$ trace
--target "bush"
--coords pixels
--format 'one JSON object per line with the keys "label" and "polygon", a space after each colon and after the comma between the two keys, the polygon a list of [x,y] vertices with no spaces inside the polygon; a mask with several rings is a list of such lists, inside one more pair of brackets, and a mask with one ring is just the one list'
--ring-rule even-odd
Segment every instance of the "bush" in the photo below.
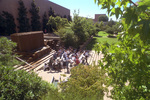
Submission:
{"label": "bush", "polygon": [[63,100],[103,100],[104,92],[106,88],[102,86],[104,85],[102,84],[106,84],[105,78],[106,78],[104,70],[102,70],[98,67],[100,66],[88,66],[81,65],[77,66],[71,69],[71,77],[67,79],[69,80],[68,81],[63,83],[60,83],[60,87],[62,91],[61,92],[65,99]]}
{"label": "bush", "polygon": [[110,34],[114,34],[114,29],[112,27],[108,26],[107,27],[105,31],[106,32]]}
{"label": "bush", "polygon": [[30,74],[22,70],[13,71],[15,70],[12,67],[8,66],[9,67],[5,66],[1,66],[0,69],[0,98],[4,100],[6,99],[9,100],[37,100],[41,98],[41,96],[42,96],[48,92],[51,88],[50,84],[44,81],[34,73],[30,73]]}
{"label": "bush", "polygon": [[68,30],[67,32],[66,30],[66,33],[64,37],[65,47],[73,46],[74,47],[78,47],[77,42],[78,40],[76,36],[75,36],[73,31],[72,30]]}
{"label": "bush", "polygon": [[0,65],[12,66],[18,64],[19,62],[15,59],[16,55],[13,53],[16,46],[16,43],[13,42],[9,40],[5,37],[1,37],[0,40]]}
{"label": "bush", "polygon": [[51,31],[56,31],[60,29],[61,28],[63,28],[68,25],[68,21],[67,18],[62,18],[59,16],[56,17],[50,16],[47,24],[50,30],[51,29],[53,30]]}
{"label": "bush", "polygon": [[[91,35],[96,35],[97,33],[96,28],[93,24],[93,21],[91,19],[87,19],[82,17],[79,17],[78,14],[75,13],[74,16],[73,21],[66,25],[65,23],[67,22],[63,19],[65,18],[60,18],[60,20],[63,20],[63,24],[60,26],[65,26],[63,27],[56,28],[58,29],[55,33],[60,36],[62,40],[65,44],[65,46],[72,46],[78,48],[79,46],[80,45],[84,43]],[[52,25],[54,23],[53,21],[55,20],[51,20],[52,17],[49,18],[49,23],[47,24]],[[56,22],[57,22],[56,20],[55,23]]]}

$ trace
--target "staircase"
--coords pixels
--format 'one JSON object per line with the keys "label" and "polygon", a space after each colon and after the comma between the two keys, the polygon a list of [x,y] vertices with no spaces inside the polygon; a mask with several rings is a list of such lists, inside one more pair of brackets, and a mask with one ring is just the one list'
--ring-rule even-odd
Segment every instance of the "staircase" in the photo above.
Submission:
{"label": "staircase", "polygon": [[25,65],[21,66],[14,66],[15,70],[23,70],[27,71],[27,72],[40,70],[44,65],[45,62],[46,64],[53,55],[53,54],[57,51],[53,50],[48,54],[47,54],[40,58],[34,61],[29,63],[25,63]]}

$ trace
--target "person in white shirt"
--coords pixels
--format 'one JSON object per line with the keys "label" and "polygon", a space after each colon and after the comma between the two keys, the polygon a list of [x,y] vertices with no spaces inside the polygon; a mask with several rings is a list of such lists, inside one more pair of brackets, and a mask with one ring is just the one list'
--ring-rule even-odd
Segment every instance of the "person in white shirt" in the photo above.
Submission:
{"label": "person in white shirt", "polygon": [[70,67],[72,67],[75,63],[75,58],[76,60],[75,55],[72,55],[71,59],[70,60]]}
{"label": "person in white shirt", "polygon": [[85,59],[84,52],[80,55],[79,59],[80,63],[84,63],[83,62],[84,57]]}
{"label": "person in white shirt", "polygon": [[66,60],[67,73],[69,73],[69,64],[70,62],[69,55],[67,55]]}
{"label": "person in white shirt", "polygon": [[49,68],[48,64],[46,63],[45,62],[43,70],[46,71],[47,68]]}
{"label": "person in white shirt", "polygon": [[87,50],[85,53],[85,59],[87,64],[88,64],[87,60],[89,56],[89,52]]}

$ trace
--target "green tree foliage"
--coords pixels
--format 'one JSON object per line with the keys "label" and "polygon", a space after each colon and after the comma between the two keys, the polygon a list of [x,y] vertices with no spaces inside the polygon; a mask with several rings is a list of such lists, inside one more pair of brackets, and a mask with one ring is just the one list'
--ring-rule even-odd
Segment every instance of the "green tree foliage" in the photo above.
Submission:
{"label": "green tree foliage", "polygon": [[93,25],[96,27],[96,31],[98,32],[101,31],[105,31],[107,29],[107,25],[105,25],[103,21],[99,22],[101,23],[97,22]]}
{"label": "green tree foliage", "polygon": [[99,24],[99,22],[96,22],[94,25],[96,29],[97,34],[99,31],[104,31],[105,30],[105,26],[102,20]]}
{"label": "green tree foliage", "polygon": [[[51,6],[48,12],[48,16],[51,17],[51,18],[49,18],[49,20],[52,20],[52,17],[56,17],[55,11],[52,8]],[[48,24],[48,32],[53,32],[54,30],[52,25],[53,23],[50,24],[50,23]],[[58,13],[57,16],[59,16]],[[53,16],[51,17],[51,16]],[[51,22],[49,21],[49,22]]]}
{"label": "green tree foliage", "polygon": [[47,93],[49,91],[53,91],[50,84],[44,81],[34,73],[29,73],[22,70],[20,70],[14,71],[13,67],[11,66],[7,66],[7,67],[2,65],[0,68],[0,99],[5,100],[41,100],[41,97]]}
{"label": "green tree foliage", "polygon": [[[63,28],[61,28],[55,33],[58,34],[61,38],[63,42],[64,42],[67,47],[70,46],[72,46],[78,48],[79,46],[80,45],[88,39],[91,35],[95,35],[96,33],[96,28],[93,24],[93,21],[91,19],[87,19],[79,16],[79,15],[75,13],[73,18],[72,22],[71,22]],[[72,43],[70,42],[71,40],[72,42]]]}
{"label": "green tree foliage", "polygon": [[97,66],[86,66],[80,65],[78,66],[77,66],[71,69],[71,76],[69,77],[67,82],[64,82],[60,83],[60,86],[63,97],[64,95],[65,100],[103,100],[104,93],[105,89],[106,88],[102,86],[105,84],[105,80],[104,80],[106,76],[105,77],[104,71],[103,71]]}
{"label": "green tree foliage", "polygon": [[51,83],[51,88],[45,96],[44,94],[41,100],[66,100],[64,99],[63,98],[63,94],[62,96],[61,91],[60,93],[57,87],[56,87],[52,84]]}
{"label": "green tree foliage", "polygon": [[[12,16],[13,15],[7,12],[3,11],[2,14],[2,18],[1,16],[2,20],[1,22],[6,24],[2,25],[3,28],[6,28],[2,30],[6,33],[2,34],[5,35],[9,35],[16,32],[16,25],[14,21],[14,17]],[[4,31],[4,30],[5,30],[6,31]]]}
{"label": "green tree foliage", "polygon": [[113,27],[111,27],[107,25],[104,27],[106,27],[105,32],[109,33],[110,34],[114,34],[114,30]]}
{"label": "green tree foliage", "polygon": [[78,45],[81,44],[87,39],[85,31],[87,30],[85,30],[85,26],[86,22],[85,24],[86,19],[78,16],[79,15],[75,14],[74,13],[73,24],[71,28],[73,30],[74,34],[75,35],[76,35],[78,39],[78,44],[77,42]]}
{"label": "green tree foliage", "polygon": [[111,27],[117,23],[118,22],[116,22],[111,19],[111,20],[107,22],[107,25]]}
{"label": "green tree foliage", "polygon": [[0,34],[3,35],[7,35],[5,33],[6,25],[4,17],[0,14]]}
{"label": "green tree foliage", "polygon": [[88,37],[92,35],[96,36],[95,35],[99,33],[96,31],[96,27],[95,27],[92,19],[85,19],[85,31],[87,32],[88,36]]}
{"label": "green tree foliage", "polygon": [[67,18],[66,14],[65,16],[64,14],[63,18]]}
{"label": "green tree foliage", "polygon": [[78,43],[76,44],[80,45],[84,42],[85,42],[88,37],[92,35],[93,35],[97,34],[94,32],[96,32],[96,28],[95,28],[91,19],[88,19],[81,17],[76,13],[74,13],[74,17],[72,21],[72,24],[71,28],[74,32],[74,33],[78,38]]}
{"label": "green tree foliage", "polygon": [[69,20],[67,21],[72,21],[72,19],[70,15],[68,15],[67,19]]}
{"label": "green tree foliage", "polygon": [[104,27],[107,29],[103,30],[111,35],[112,34],[119,34],[117,33],[121,32],[121,28],[119,23],[116,24],[111,26],[107,25]]}
{"label": "green tree foliage", "polygon": [[31,25],[32,31],[37,31],[41,30],[40,18],[39,13],[39,7],[36,6],[35,1],[36,0],[33,0],[31,4],[31,7],[30,12],[32,17],[31,18]]}
{"label": "green tree foliage", "polygon": [[107,22],[105,26],[102,20],[99,24],[98,22],[93,25],[96,27],[96,32],[97,30],[96,34],[97,33],[100,31],[104,31],[110,34],[110,35],[115,34],[119,34],[117,33],[122,31],[121,30],[120,24],[121,26],[120,22],[116,22],[112,20],[111,20]]}
{"label": "green tree foliage", "polygon": [[108,17],[106,15],[102,15],[100,16],[99,17],[99,22],[104,21],[102,22],[107,22],[108,21]]}
{"label": "green tree foliage", "polygon": [[46,29],[47,31],[48,29],[48,24],[47,26],[48,21],[46,11],[43,16],[42,22],[43,24],[43,29],[42,27],[43,31],[44,33]]}
{"label": "green tree foliage", "polygon": [[61,28],[63,28],[68,25],[68,21],[67,18],[62,18],[59,16],[55,16],[57,17],[50,16],[47,24],[50,28],[51,29],[53,29],[53,31],[57,30]]}
{"label": "green tree foliage", "polygon": [[17,19],[19,23],[18,29],[19,27],[19,32],[26,32],[30,31],[29,18],[27,18],[27,9],[26,9],[22,0],[20,0],[18,1],[19,5],[18,12],[19,17]]}
{"label": "green tree foliage", "polygon": [[16,46],[16,43],[13,42],[9,40],[5,37],[1,37],[0,40],[0,65],[11,66],[16,65],[14,64],[18,64],[18,61],[14,58],[17,56],[13,53]]}
{"label": "green tree foliage", "polygon": [[[65,47],[73,46],[72,47],[78,48],[79,44],[78,46],[78,38],[75,34],[74,36],[74,31],[73,30],[69,28],[66,28],[61,31],[65,31],[64,32],[64,36],[62,38],[63,43],[64,41]],[[60,32],[61,30],[62,29],[59,30]]]}
{"label": "green tree foliage", "polygon": [[103,31],[106,29],[106,28],[103,21],[102,20],[99,24],[100,30]]}
{"label": "green tree foliage", "polygon": [[52,8],[51,6],[48,13],[49,17],[51,16],[56,17],[56,16],[55,12]]}
{"label": "green tree foliage", "polygon": [[[104,56],[103,62],[105,62],[105,66],[101,61],[100,65],[101,63],[102,68],[106,70],[108,74],[108,84],[112,86],[113,88],[112,92],[111,93],[113,99],[120,100],[149,100],[150,96],[150,11],[150,1],[148,0],[143,0],[137,4],[136,4],[130,0],[114,0],[110,2],[105,0],[94,0],[97,1],[98,5],[102,5],[103,9],[107,8],[108,14],[113,15],[115,15],[117,19],[120,16],[122,16],[121,22],[122,24],[122,31],[118,38],[120,42],[117,43],[119,44],[109,45],[110,44],[106,43],[103,45],[98,45],[99,48],[102,48],[102,52]],[[127,5],[130,4],[129,6]]]}

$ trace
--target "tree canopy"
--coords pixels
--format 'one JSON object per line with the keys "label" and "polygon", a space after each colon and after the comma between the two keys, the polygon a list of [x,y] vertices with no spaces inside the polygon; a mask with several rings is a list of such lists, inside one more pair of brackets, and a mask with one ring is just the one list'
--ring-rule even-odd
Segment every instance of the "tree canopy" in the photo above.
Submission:
{"label": "tree canopy", "polygon": [[64,82],[60,83],[60,87],[62,92],[62,94],[65,98],[65,100],[103,100],[104,92],[107,89],[102,85],[106,84],[104,79],[105,79],[106,75],[105,77],[104,71],[103,71],[97,66],[88,66],[81,65],[77,66],[71,69],[71,75],[68,79],[68,81],[63,83]]}
{"label": "tree canopy", "polygon": [[0,40],[0,65],[11,66],[16,65],[14,64],[18,64],[18,61],[14,58],[17,56],[13,53],[15,49],[16,45],[17,44],[9,40],[5,37],[1,37]]}
{"label": "tree canopy", "polygon": [[36,0],[33,0],[31,4],[31,10],[30,8],[31,18],[31,25],[32,31],[39,31],[41,28],[40,20],[39,11],[39,7],[36,6],[35,1]]}
{"label": "tree canopy", "polygon": [[43,16],[42,23],[43,24],[42,27],[44,33],[46,29],[47,32],[48,28],[48,24],[47,26],[48,20],[47,16],[46,11]]}
{"label": "tree canopy", "polygon": [[51,16],[56,17],[56,16],[55,12],[52,8],[51,6],[48,13],[49,17]]}
{"label": "tree canopy", "polygon": [[20,0],[18,1],[19,5],[18,12],[19,17],[17,19],[19,23],[18,29],[19,27],[19,32],[28,32],[30,30],[29,19],[28,17],[27,19],[27,9],[26,9],[22,0]]}
{"label": "tree canopy", "polygon": [[99,17],[99,22],[104,21],[102,22],[107,22],[108,21],[108,17],[106,15],[102,15],[100,16]]}
{"label": "tree canopy", "polygon": [[95,35],[97,31],[96,32],[96,28],[93,24],[93,21],[91,19],[87,19],[79,16],[80,15],[75,12],[72,21],[71,21],[67,24],[61,24],[66,27],[61,28],[58,28],[58,31],[57,29],[56,34],[58,34],[61,38],[63,42],[64,42],[66,47],[71,46],[75,47],[77,48],[87,40],[91,35]]}
{"label": "tree canopy", "polygon": [[119,41],[121,41],[116,44],[110,45],[107,42],[103,45],[96,45],[100,48],[97,50],[101,49],[104,56],[103,62],[99,64],[103,67],[100,67],[106,70],[108,74],[108,85],[109,85],[113,87],[113,89],[111,93],[113,99],[126,100],[148,100],[150,97],[150,67],[150,44],[149,46],[150,40],[150,1],[148,0],[143,0],[138,2],[138,4],[130,0],[114,0],[110,1],[102,0],[94,0],[97,4],[102,6],[102,9],[107,9],[108,15],[113,16],[111,15],[115,15],[118,19],[120,15],[121,17],[121,25],[122,31],[118,37]]}
{"label": "tree canopy", "polygon": [[2,33],[2,35],[9,35],[16,32],[15,30],[16,28],[16,24],[15,24],[13,15],[8,12],[4,11],[2,11],[2,14],[0,16],[1,21],[0,22],[1,23],[0,28],[3,30],[0,30],[0,33]]}

